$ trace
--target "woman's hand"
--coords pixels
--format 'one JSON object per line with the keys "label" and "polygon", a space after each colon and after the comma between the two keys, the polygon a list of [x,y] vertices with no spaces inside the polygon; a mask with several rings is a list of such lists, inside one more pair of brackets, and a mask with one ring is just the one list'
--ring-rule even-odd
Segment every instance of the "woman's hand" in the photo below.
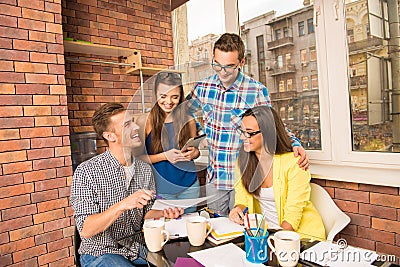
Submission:
{"label": "woman's hand", "polygon": [[179,208],[175,207],[174,209],[170,208],[166,209],[163,210],[163,216],[166,218],[173,219],[177,218],[184,213],[184,209],[183,208]]}
{"label": "woman's hand", "polygon": [[188,147],[186,151],[184,152],[182,152],[182,154],[186,159],[191,160],[198,158],[200,156],[200,152],[198,148],[194,147]]}
{"label": "woman's hand", "polygon": [[239,224],[242,225],[244,224],[244,215],[242,210],[239,206],[235,206],[230,212],[229,215],[229,219],[234,222]]}
{"label": "woman's hand", "polygon": [[170,162],[174,164],[180,161],[187,161],[188,159],[184,156],[180,150],[176,149],[172,149],[165,152],[164,153],[166,159]]}

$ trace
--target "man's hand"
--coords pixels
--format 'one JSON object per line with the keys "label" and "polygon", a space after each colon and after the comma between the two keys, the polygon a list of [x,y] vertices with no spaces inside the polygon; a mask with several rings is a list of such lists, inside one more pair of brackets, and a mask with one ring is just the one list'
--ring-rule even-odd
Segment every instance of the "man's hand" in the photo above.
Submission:
{"label": "man's hand", "polygon": [[300,155],[300,160],[299,158],[298,165],[304,170],[308,170],[309,166],[309,159],[307,154],[305,150],[302,146],[295,146],[294,148],[293,146],[294,157],[296,157]]}
{"label": "man's hand", "polygon": [[140,189],[139,190],[129,196],[120,202],[121,206],[123,210],[130,210],[136,208],[142,209],[146,204],[147,206],[148,201],[152,199],[154,194],[154,192],[150,190]]}

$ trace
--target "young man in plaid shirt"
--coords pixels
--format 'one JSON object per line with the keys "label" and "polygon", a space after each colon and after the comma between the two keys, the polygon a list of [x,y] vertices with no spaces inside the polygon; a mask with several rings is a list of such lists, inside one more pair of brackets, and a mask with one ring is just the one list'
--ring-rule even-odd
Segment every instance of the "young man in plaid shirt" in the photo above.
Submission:
{"label": "young man in plaid shirt", "polygon": [[118,242],[142,231],[143,219],[160,217],[175,218],[183,214],[183,209],[170,209],[162,211],[150,210],[154,201],[155,185],[154,178],[150,166],[146,163],[133,157],[131,153],[132,149],[141,145],[138,133],[139,127],[134,123],[132,114],[126,110],[121,103],[107,103],[96,110],[93,116],[92,121],[95,131],[106,143],[109,149],[105,152],[84,162],[78,166],[74,173],[71,191],[71,202],[74,213],[74,219],[82,240],[79,250],[81,266],[130,266],[147,263],[142,259],[138,259],[140,251],[140,239],[136,235],[129,244],[129,248]]}
{"label": "young man in plaid shirt", "polygon": [[[250,108],[262,105],[270,105],[270,100],[267,89],[264,85],[242,73],[241,69],[245,63],[244,52],[244,43],[237,34],[225,33],[214,44],[212,66],[215,74],[197,83],[190,95],[193,108],[198,107],[202,109],[204,128],[207,138],[209,150],[209,163],[207,171],[207,181],[206,192],[207,196],[213,196],[207,203],[209,208],[223,215],[227,215],[234,204],[234,170],[239,149],[242,143],[240,135],[236,130],[240,125],[240,115]],[[308,168],[309,162],[305,151],[296,137],[288,131],[294,147],[294,157],[300,156],[299,165],[303,168]]]}

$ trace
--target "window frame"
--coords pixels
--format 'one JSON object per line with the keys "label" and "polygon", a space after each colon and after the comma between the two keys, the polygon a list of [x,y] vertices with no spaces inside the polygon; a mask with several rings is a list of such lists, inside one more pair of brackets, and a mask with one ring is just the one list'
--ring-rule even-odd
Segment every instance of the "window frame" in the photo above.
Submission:
{"label": "window frame", "polygon": [[316,18],[314,18],[315,26],[316,45],[317,51],[319,92],[321,127],[321,150],[308,150],[311,163],[310,169],[313,177],[348,182],[400,187],[399,175],[400,171],[400,153],[369,152],[353,151],[351,127],[349,89],[348,48],[346,40],[345,1],[327,0],[315,0],[314,5]]}

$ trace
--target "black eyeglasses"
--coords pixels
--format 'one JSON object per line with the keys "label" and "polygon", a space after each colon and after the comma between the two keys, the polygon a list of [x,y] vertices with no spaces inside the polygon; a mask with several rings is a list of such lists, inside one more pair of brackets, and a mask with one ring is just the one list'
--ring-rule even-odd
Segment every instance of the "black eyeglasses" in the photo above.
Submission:
{"label": "black eyeglasses", "polygon": [[242,135],[247,138],[250,138],[262,132],[260,130],[251,132],[244,131],[242,128],[239,127],[237,128],[236,129],[240,135]]}
{"label": "black eyeglasses", "polygon": [[166,78],[171,77],[173,79],[177,79],[181,80],[182,76],[181,78],[181,73],[177,72],[168,72],[164,71],[166,72],[160,72],[157,74],[157,78],[161,80],[168,79]]}
{"label": "black eyeglasses", "polygon": [[221,65],[217,63],[213,62],[215,61],[213,59],[211,66],[212,64],[212,68],[217,72],[223,71],[222,70],[222,69],[226,72],[224,73],[232,74],[234,71],[239,65],[238,63],[236,66],[229,66],[229,65],[227,66]]}

